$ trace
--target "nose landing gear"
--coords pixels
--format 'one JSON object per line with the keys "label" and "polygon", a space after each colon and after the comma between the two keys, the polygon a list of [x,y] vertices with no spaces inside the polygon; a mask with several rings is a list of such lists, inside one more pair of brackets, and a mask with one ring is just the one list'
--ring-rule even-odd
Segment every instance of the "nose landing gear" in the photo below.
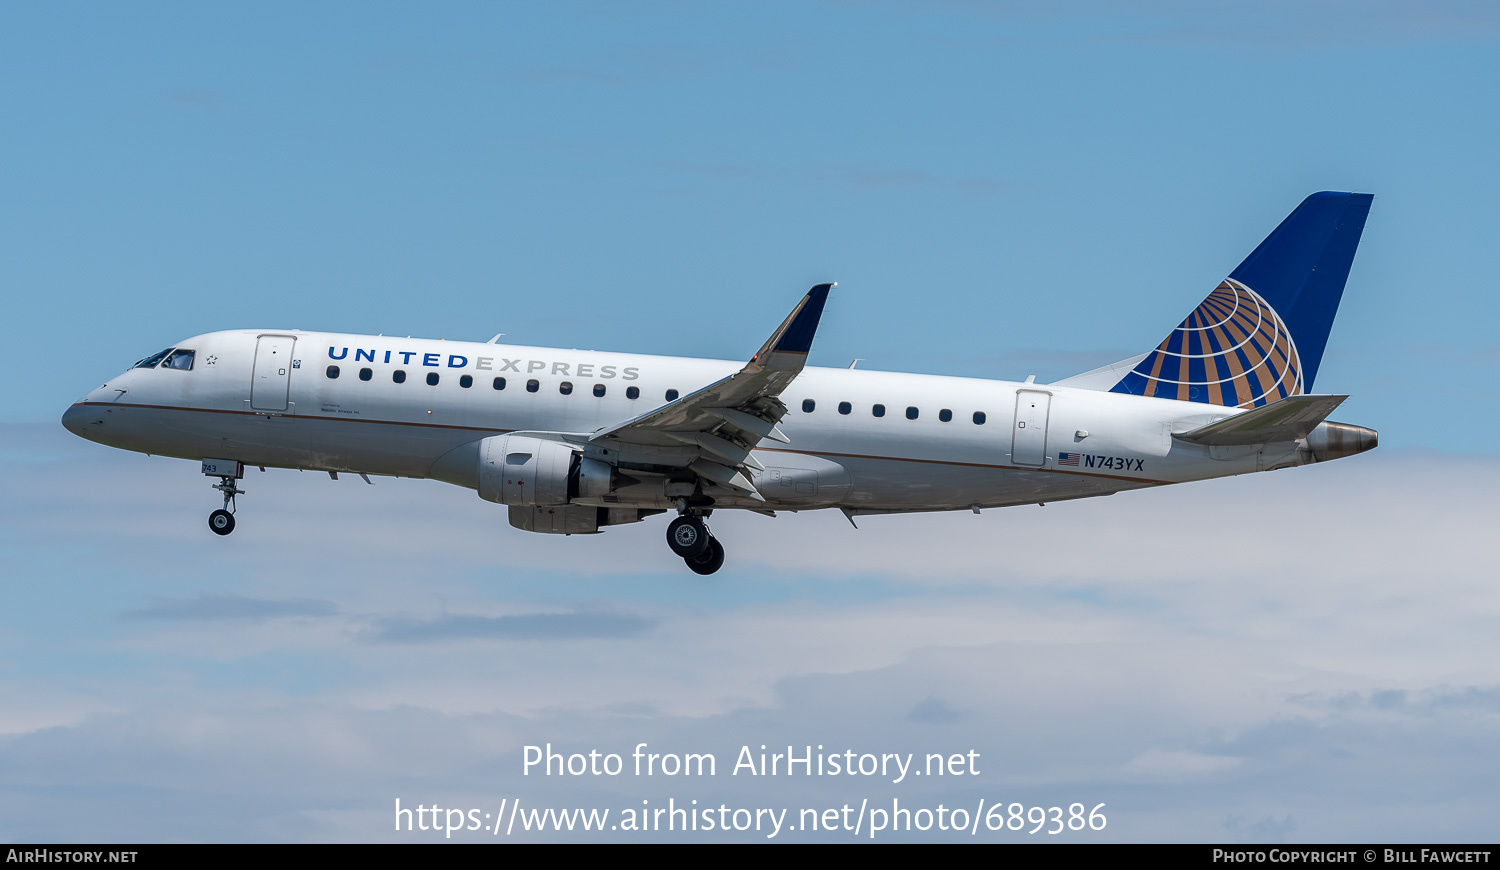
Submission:
{"label": "nose landing gear", "polygon": [[671,521],[667,529],[667,542],[673,553],[683,558],[689,569],[700,575],[711,575],[722,567],[725,556],[725,549],[710,533],[701,516],[686,513]]}
{"label": "nose landing gear", "polygon": [[243,465],[236,461],[204,459],[202,466],[203,475],[219,477],[220,482],[211,487],[223,494],[223,508],[212,512],[209,517],[208,524],[211,531],[220,536],[229,535],[235,529],[235,497],[246,492],[237,487],[237,481],[243,478]]}
{"label": "nose landing gear", "polygon": [[235,496],[246,492],[237,487],[236,478],[227,476],[220,476],[221,482],[211,487],[223,493],[224,507],[211,513],[209,519],[209,527],[214,533],[222,536],[230,534],[235,529],[235,521],[233,513],[235,509]]}

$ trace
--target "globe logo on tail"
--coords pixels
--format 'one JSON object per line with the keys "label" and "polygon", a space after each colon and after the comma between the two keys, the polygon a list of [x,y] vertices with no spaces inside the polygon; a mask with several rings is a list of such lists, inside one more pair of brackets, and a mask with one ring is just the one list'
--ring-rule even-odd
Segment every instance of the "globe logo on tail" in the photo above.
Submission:
{"label": "globe logo on tail", "polygon": [[1144,380],[1141,395],[1246,408],[1256,407],[1305,391],[1297,347],[1284,321],[1258,293],[1232,278],[1225,280],[1153,351],[1132,370]]}

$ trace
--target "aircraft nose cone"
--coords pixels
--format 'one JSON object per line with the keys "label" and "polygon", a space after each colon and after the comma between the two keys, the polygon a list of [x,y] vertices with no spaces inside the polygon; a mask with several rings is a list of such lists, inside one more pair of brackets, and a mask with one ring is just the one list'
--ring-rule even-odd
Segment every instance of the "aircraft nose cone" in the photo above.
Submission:
{"label": "aircraft nose cone", "polygon": [[87,407],[79,403],[71,406],[64,413],[61,419],[62,425],[71,432],[82,437],[88,438],[87,433],[91,423],[97,418]]}

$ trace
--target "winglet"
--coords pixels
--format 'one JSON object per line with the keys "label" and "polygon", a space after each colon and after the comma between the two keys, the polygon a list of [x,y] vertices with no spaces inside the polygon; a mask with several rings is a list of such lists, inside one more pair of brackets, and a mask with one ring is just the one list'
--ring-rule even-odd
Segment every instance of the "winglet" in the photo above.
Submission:
{"label": "winglet", "polygon": [[752,364],[757,364],[764,369],[801,369],[809,351],[830,290],[836,284],[831,282],[814,286],[751,360]]}

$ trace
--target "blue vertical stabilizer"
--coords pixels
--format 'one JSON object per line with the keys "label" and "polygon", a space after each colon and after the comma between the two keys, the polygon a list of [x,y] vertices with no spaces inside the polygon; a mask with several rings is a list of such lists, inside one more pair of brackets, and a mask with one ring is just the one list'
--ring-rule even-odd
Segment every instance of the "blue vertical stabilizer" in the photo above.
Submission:
{"label": "blue vertical stabilizer", "polygon": [[1287,396],[1311,391],[1373,197],[1368,194],[1321,192],[1307,197],[1173,332],[1110,390],[1117,392],[1240,407],[1257,407]]}

